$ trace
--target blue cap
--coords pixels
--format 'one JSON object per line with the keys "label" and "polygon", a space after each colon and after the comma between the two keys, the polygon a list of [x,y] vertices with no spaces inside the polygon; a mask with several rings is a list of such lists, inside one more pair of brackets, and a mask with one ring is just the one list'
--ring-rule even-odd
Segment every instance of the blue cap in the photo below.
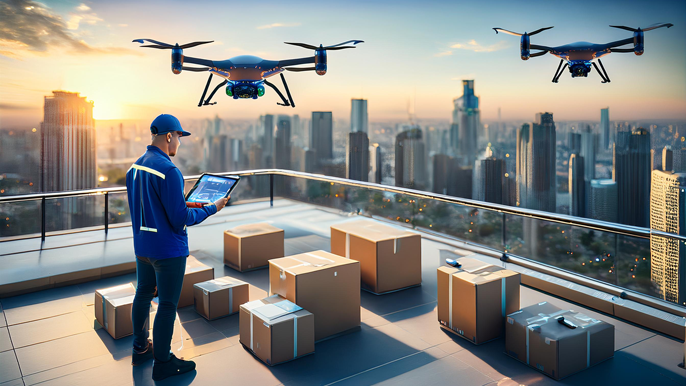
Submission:
{"label": "blue cap", "polygon": [[182,132],[182,136],[187,136],[191,135],[191,133],[183,129],[178,119],[172,115],[166,114],[161,114],[155,118],[151,125],[150,129],[152,134],[163,134],[169,132],[176,132],[174,131]]}

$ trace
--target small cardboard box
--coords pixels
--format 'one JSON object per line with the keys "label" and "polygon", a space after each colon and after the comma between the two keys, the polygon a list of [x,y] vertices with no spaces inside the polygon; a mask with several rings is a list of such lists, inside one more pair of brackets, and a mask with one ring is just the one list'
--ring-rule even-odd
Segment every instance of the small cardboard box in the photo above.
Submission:
{"label": "small cardboard box", "polygon": [[195,311],[206,319],[212,320],[230,315],[239,311],[239,305],[249,302],[249,284],[240,280],[229,277],[223,277],[208,281],[194,284],[194,297]]}
{"label": "small cardboard box", "polygon": [[97,320],[103,327],[115,340],[133,334],[133,329],[131,315],[132,305],[136,290],[132,283],[126,284],[105,289],[100,289],[95,291],[95,298],[94,302],[95,314]]}
{"label": "small cardboard box", "polygon": [[224,232],[224,264],[232,268],[241,272],[260,268],[268,266],[268,260],[275,258],[284,257],[284,231],[267,223],[258,223],[254,224],[248,224],[239,226]]}
{"label": "small cardboard box", "polygon": [[178,308],[194,305],[194,284],[211,280],[214,278],[214,268],[208,266],[199,261],[194,256],[190,255],[187,258],[184,279],[178,305]]}
{"label": "small cardboard box", "polygon": [[331,226],[331,252],[360,262],[362,289],[378,294],[389,292],[414,286],[421,285],[421,235],[370,221],[364,220],[356,220]]}
{"label": "small cardboard box", "polygon": [[459,258],[462,268],[456,268],[447,266],[438,268],[437,272],[438,296],[438,321],[443,327],[476,344],[480,344],[500,337],[504,332],[505,316],[520,309],[520,288],[521,274],[470,258]]}
{"label": "small cardboard box", "polygon": [[361,321],[360,310],[360,266],[359,262],[323,251],[315,251],[306,253],[270,260],[269,267],[270,295],[277,294],[305,309],[315,315],[315,337],[317,341],[359,326]]}
{"label": "small cardboard box", "polygon": [[268,298],[243,304],[240,307],[239,328],[240,342],[260,359],[270,366],[289,361],[314,352],[314,315],[293,303],[275,295]]}
{"label": "small cardboard box", "polygon": [[549,376],[554,379],[559,380],[613,357],[614,353],[614,326],[604,322],[570,310],[562,310],[546,302],[542,302],[508,315],[506,326],[506,353]]}

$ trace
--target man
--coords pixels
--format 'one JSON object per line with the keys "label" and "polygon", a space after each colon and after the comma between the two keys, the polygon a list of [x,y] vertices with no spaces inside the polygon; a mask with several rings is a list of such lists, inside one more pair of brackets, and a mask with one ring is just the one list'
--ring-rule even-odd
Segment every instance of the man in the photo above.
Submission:
{"label": "man", "polygon": [[[170,159],[175,156],[180,145],[180,138],[191,134],[182,128],[178,118],[162,113],[151,124],[152,143],[144,154],[132,166],[126,174],[127,193],[132,222],[134,246],[136,256],[138,285],[132,308],[132,318],[134,334],[132,365],[137,365],[154,358],[152,377],[156,381],[195,370],[195,363],[177,358],[170,352],[171,339],[186,266],[186,259],[189,254],[187,231],[187,226],[198,224],[224,207],[229,199],[224,198],[201,208],[188,208],[185,204],[183,175]],[[153,334],[154,347],[148,336],[150,304],[156,289],[159,297],[159,305],[155,319]]]}

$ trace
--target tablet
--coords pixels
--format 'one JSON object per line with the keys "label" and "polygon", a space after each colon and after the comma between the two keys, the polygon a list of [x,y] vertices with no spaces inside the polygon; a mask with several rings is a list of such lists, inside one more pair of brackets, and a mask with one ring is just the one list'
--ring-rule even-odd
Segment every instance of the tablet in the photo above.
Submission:
{"label": "tablet", "polygon": [[198,180],[186,196],[186,202],[191,203],[212,203],[218,200],[218,199],[227,197],[237,185],[240,180],[240,176],[222,176],[204,173]]}

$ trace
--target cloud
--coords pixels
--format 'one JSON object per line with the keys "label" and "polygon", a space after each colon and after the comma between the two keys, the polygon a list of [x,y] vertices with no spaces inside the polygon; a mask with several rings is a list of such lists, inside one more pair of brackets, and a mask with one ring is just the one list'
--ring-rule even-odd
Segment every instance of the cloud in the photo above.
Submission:
{"label": "cloud", "polygon": [[438,57],[449,56],[453,54],[453,52],[449,50],[448,51],[444,51],[436,54],[433,56]]}
{"label": "cloud", "polygon": [[19,105],[4,103],[0,103],[0,110],[31,110],[36,109],[36,106],[23,105]]}
{"label": "cloud", "polygon": [[300,23],[274,23],[270,24],[261,26],[258,26],[257,29],[268,29],[280,27],[294,27],[299,26],[302,24]]}
{"label": "cloud", "polygon": [[471,51],[476,52],[492,52],[507,48],[510,45],[505,41],[501,41],[492,45],[484,46],[478,43],[473,39],[466,43],[458,43],[451,45],[451,48],[458,49],[462,49]]}
{"label": "cloud", "polygon": [[90,7],[83,3],[82,3],[77,7],[76,8],[77,10],[85,12],[91,9]]}
{"label": "cloud", "polygon": [[119,27],[128,27],[128,24],[118,24]]}
{"label": "cloud", "polygon": [[[50,8],[40,3],[28,0],[0,0],[0,47],[0,55],[11,57],[21,56],[20,52],[45,53],[54,48],[65,49],[68,53],[83,54],[105,54],[122,55],[126,54],[143,55],[135,50],[115,47],[111,48],[101,48],[90,46],[84,41],[79,39],[70,31],[70,27],[77,27],[81,21],[91,24],[101,20],[94,14],[83,14],[78,21],[70,19],[67,23],[58,15],[53,12]],[[9,54],[2,52],[10,50]]]}

